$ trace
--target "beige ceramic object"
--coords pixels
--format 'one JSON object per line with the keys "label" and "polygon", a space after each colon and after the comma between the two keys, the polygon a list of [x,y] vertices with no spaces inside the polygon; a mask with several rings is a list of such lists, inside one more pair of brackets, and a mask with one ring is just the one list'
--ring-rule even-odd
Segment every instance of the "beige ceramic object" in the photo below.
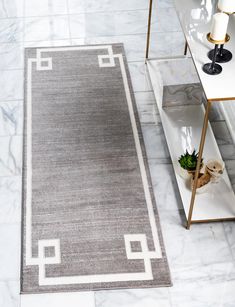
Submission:
{"label": "beige ceramic object", "polygon": [[215,183],[219,182],[220,179],[223,173],[224,169],[224,162],[222,160],[214,159],[210,159],[206,164],[206,173],[207,171],[209,175],[210,173],[211,178],[211,182]]}

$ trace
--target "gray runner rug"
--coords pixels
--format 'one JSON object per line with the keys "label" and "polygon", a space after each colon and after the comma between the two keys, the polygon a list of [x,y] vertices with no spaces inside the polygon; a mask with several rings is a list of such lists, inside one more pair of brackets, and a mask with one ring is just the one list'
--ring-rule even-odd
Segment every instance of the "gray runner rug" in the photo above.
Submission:
{"label": "gray runner rug", "polygon": [[23,233],[21,281],[21,293],[29,293],[126,288],[137,288],[167,286],[171,284],[169,271],[160,228],[159,219],[153,193],[142,135],[128,69],[122,44],[42,48],[30,48],[25,50],[25,122],[23,176]]}

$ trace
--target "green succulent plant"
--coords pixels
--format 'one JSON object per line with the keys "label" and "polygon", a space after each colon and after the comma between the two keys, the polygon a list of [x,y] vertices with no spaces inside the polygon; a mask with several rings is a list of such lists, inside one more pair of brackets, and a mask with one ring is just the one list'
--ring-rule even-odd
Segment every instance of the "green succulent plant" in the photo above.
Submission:
{"label": "green succulent plant", "polygon": [[[189,154],[187,150],[186,149],[186,153],[183,155],[181,155],[178,161],[180,165],[183,169],[185,169],[189,171],[193,171],[196,170],[197,163],[198,159],[198,152],[197,154],[195,149],[192,153],[193,154]],[[203,159],[201,159],[201,164],[202,166]]]}

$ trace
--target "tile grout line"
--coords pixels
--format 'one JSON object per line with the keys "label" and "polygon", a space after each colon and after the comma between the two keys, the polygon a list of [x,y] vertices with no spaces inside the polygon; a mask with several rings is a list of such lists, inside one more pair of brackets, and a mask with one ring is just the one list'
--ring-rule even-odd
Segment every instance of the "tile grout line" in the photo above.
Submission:
{"label": "tile grout line", "polygon": [[[146,35],[146,33],[144,32],[139,32],[137,33],[133,33],[123,34],[125,33],[119,34],[115,34],[107,35],[109,34],[104,35],[90,36],[80,36],[70,37],[73,39],[84,39],[86,38],[91,39],[95,39],[103,37],[114,37],[114,38],[118,37],[122,37]],[[17,44],[35,42],[35,43],[44,41],[48,41],[48,39],[40,40],[25,40],[24,38],[22,39],[14,41],[16,42],[8,41],[0,41],[1,44]],[[153,29],[152,34],[165,34],[163,35],[171,34],[182,33],[182,32],[178,30],[172,31],[154,31]],[[65,38],[61,38],[53,39],[54,40],[68,40],[68,38],[64,37]],[[23,26],[23,30],[25,30],[25,19],[27,18],[24,18]],[[50,18],[54,17],[53,15],[48,17],[50,17]],[[25,33],[23,33],[23,36],[25,36]],[[64,15],[64,17],[66,16],[68,15]]]}
{"label": "tile grout line", "polygon": [[[146,33],[133,33],[129,34],[122,34],[114,35],[92,36],[87,38],[90,40],[100,38],[113,37],[117,38],[118,37],[127,37],[132,36],[130,37],[141,36],[146,36]],[[3,45],[17,45],[25,43],[36,43],[40,42],[49,41],[45,39],[46,40],[26,40],[28,41],[21,40],[13,42],[11,41],[4,41],[0,42]],[[172,34],[181,33],[182,35],[182,31],[166,31],[168,32],[160,31],[156,31],[158,32],[153,32],[153,34]],[[74,37],[73,38],[71,34],[71,39],[75,39],[74,40],[78,39],[82,39],[86,38],[85,36],[81,37],[78,36]],[[54,40],[57,41],[69,40],[67,39],[69,38],[58,38]]]}
{"label": "tile grout line", "polygon": [[[142,8],[138,9],[133,9],[125,10],[127,9],[119,10],[112,10],[94,11],[87,11],[89,12],[84,11],[79,13],[69,13],[70,16],[79,15],[100,14],[111,14],[116,13],[141,12],[141,11],[144,12],[148,13],[148,8]],[[52,17],[52,16],[57,17],[63,17],[67,15],[69,15],[68,14],[60,13],[56,14],[34,15],[30,15],[26,16],[25,13],[25,5],[23,11],[23,16],[16,16],[4,17],[0,17],[0,20],[8,20],[33,18],[37,18]],[[173,7],[166,7],[164,8],[158,8],[158,12],[160,10],[166,10],[173,9],[175,12],[175,8]]]}
{"label": "tile grout line", "polygon": [[66,0],[66,4],[67,12],[68,23],[69,37],[70,45],[72,45],[72,41],[71,28],[70,18],[69,9],[69,5],[68,0]]}
{"label": "tile grout line", "polygon": [[92,291],[94,294],[94,307],[98,307],[96,295],[98,292],[99,291]]}
{"label": "tile grout line", "polygon": [[[16,175],[12,174],[14,175],[10,175],[0,176],[0,179],[9,178],[14,178],[16,177],[19,178],[17,177],[21,178],[21,174]],[[22,136],[23,136],[23,135],[22,134]]]}
{"label": "tile grout line", "polygon": [[[23,47],[24,49],[24,45],[25,33],[25,19],[24,17],[22,21],[23,23],[23,35],[22,39]],[[23,0],[23,15],[25,15],[25,0]],[[24,50],[23,52],[23,57],[24,55]]]}

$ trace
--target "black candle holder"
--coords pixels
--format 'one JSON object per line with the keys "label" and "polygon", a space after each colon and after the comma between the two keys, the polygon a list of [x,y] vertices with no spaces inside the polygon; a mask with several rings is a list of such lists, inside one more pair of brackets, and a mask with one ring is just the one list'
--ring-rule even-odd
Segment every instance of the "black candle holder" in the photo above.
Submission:
{"label": "black candle holder", "polygon": [[[230,37],[227,33],[224,41],[225,42],[221,44],[220,43],[220,48],[219,48],[217,53],[216,56],[216,60],[214,60],[218,63],[224,63],[229,62],[232,58],[232,54],[229,50],[225,49],[224,50],[224,43],[225,43],[227,43],[230,39]],[[208,57],[211,60],[213,60],[214,56],[214,51],[215,51],[214,49],[210,51],[209,50]],[[207,39],[211,42],[212,42],[211,38]],[[213,42],[215,42],[214,39]]]}
{"label": "black candle holder", "polygon": [[211,59],[212,61],[213,62],[204,64],[202,68],[204,72],[210,75],[216,75],[221,73],[222,71],[222,67],[218,64],[216,62],[217,55],[219,50],[219,45],[221,45],[228,41],[230,37],[226,33],[226,36],[224,40],[222,40],[218,41],[211,38],[210,33],[208,33],[207,36],[208,41],[214,44],[215,44],[214,50],[213,50]]}

